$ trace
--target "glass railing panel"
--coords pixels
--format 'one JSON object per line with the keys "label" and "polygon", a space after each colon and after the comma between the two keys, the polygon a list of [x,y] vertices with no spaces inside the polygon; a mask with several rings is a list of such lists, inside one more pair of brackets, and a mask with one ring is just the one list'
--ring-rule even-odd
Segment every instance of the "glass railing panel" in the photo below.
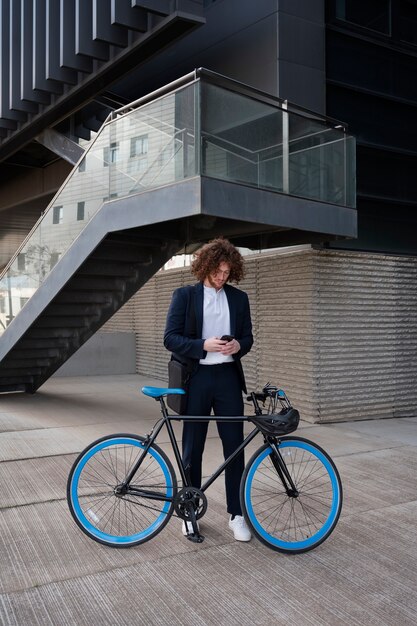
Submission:
{"label": "glass railing panel", "polygon": [[0,334],[16,316],[39,287],[54,266],[70,246],[93,214],[99,209],[108,193],[108,176],[103,167],[102,146],[108,143],[109,130],[106,126],[88,153],[73,172],[46,212],[0,281],[0,294],[5,294],[6,304],[4,313],[0,319]]}
{"label": "glass railing panel", "polygon": [[202,83],[201,88],[201,174],[232,181],[270,188],[282,192],[282,111],[270,105],[214,85]]}
{"label": "glass railing panel", "polygon": [[0,281],[0,335],[39,287],[54,266],[68,249],[87,223],[106,201],[131,195],[141,191],[196,175],[195,134],[195,85],[191,84],[112,121],[103,126],[87,153],[56,196],[40,221]]}
{"label": "glass railing panel", "polygon": [[273,105],[221,87],[203,82],[201,88],[201,173],[208,176],[251,185],[287,194],[345,206],[355,206],[355,140],[347,135],[342,127],[314,116],[300,114],[287,110],[284,104]]}
{"label": "glass railing panel", "polygon": [[289,179],[288,194],[294,195],[345,206],[347,202],[347,187],[349,183],[347,176],[348,161],[350,162],[346,144],[347,138],[343,130],[331,126],[323,122],[313,120],[294,114],[289,114]]}
{"label": "glass railing panel", "polygon": [[284,192],[283,167],[283,148],[282,143],[274,146],[265,148],[259,152],[259,186],[267,189],[271,189],[275,191]]}
{"label": "glass railing panel", "polygon": [[151,188],[181,180],[196,174],[195,157],[195,135],[194,84],[131,112],[111,125],[110,144],[112,148],[111,162],[109,164],[110,198],[118,198]]}

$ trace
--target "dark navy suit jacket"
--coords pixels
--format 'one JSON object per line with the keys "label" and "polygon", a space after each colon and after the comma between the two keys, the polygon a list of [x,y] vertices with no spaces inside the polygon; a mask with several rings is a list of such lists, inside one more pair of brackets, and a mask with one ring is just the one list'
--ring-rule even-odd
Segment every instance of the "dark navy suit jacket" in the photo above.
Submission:
{"label": "dark navy suit jacket", "polygon": [[[205,358],[207,352],[203,349],[204,341],[202,337],[203,313],[203,300],[204,294],[203,283],[199,283],[193,286],[182,287],[174,291],[168,313],[164,338],[164,346],[173,353],[173,358],[186,363],[193,367],[197,367],[199,360]],[[230,332],[240,344],[241,350],[232,356],[236,362],[241,379],[242,390],[246,392],[245,380],[240,359],[251,350],[253,342],[251,317],[248,297],[246,293],[226,283],[224,289],[228,302],[230,318]],[[190,299],[193,298],[195,317],[193,318],[193,307]]]}

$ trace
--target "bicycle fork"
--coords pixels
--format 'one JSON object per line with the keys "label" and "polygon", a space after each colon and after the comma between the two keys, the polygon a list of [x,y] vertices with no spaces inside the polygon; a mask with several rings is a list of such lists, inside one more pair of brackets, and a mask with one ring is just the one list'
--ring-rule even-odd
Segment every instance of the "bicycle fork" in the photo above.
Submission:
{"label": "bicycle fork", "polygon": [[280,478],[288,497],[292,497],[297,498],[299,495],[299,493],[285,463],[278,446],[276,440],[271,441],[268,437],[267,442],[271,448],[270,458],[273,465],[276,470],[278,475]]}

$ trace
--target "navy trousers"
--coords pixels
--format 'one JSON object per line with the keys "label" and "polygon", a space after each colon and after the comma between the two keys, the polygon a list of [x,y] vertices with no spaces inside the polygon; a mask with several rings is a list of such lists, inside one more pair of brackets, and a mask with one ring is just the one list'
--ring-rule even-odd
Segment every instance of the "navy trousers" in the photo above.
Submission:
{"label": "navy trousers", "polygon": [[[240,378],[235,363],[227,363],[219,365],[199,365],[192,377],[189,386],[187,405],[187,415],[210,415],[213,409],[214,415],[230,416],[243,415],[243,402]],[[202,459],[208,427],[208,422],[190,422],[183,423],[183,436],[182,441],[184,466],[189,469],[192,486],[200,488],[202,479]],[[239,496],[240,481],[244,470],[244,456],[243,452],[225,469],[225,475],[227,510],[232,515],[242,515]],[[217,426],[223,447],[225,460],[243,442],[243,421],[236,422],[217,422]]]}

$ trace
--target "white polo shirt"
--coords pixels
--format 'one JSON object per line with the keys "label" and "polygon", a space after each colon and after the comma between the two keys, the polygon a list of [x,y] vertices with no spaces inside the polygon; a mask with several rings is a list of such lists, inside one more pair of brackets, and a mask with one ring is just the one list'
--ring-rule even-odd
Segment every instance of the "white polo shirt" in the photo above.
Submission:
{"label": "white polo shirt", "polygon": [[[230,334],[230,315],[227,297],[223,288],[218,291],[215,288],[204,286],[203,307],[203,317],[202,336],[203,340],[213,337],[219,338],[223,335]],[[219,352],[207,352],[206,357],[200,360],[200,364],[205,365],[212,365],[230,362],[234,362],[231,355],[223,355]]]}

